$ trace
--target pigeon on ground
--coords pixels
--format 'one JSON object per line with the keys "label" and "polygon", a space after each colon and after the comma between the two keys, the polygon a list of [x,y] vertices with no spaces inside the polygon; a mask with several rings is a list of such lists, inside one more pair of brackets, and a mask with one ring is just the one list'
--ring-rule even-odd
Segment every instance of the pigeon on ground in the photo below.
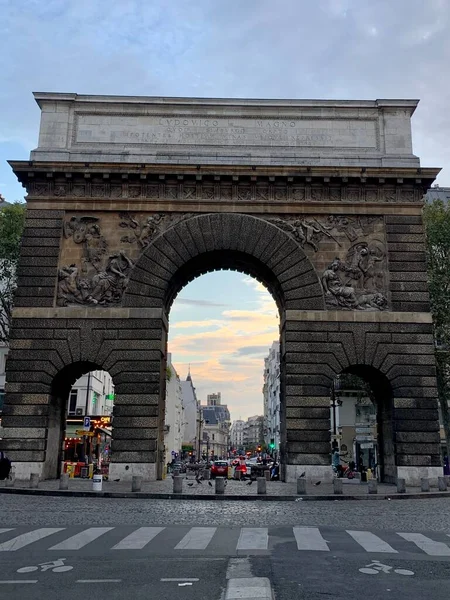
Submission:
{"label": "pigeon on ground", "polygon": [[197,478],[196,480],[197,484],[202,484],[202,481],[201,480]]}
{"label": "pigeon on ground", "polygon": [[252,485],[253,481],[254,480],[250,480],[247,484],[248,485]]}
{"label": "pigeon on ground", "polygon": [[116,482],[119,482],[121,480],[119,479],[116,479],[112,481]]}
{"label": "pigeon on ground", "polygon": [[316,482],[314,485],[316,485],[317,486],[321,484],[321,481]]}
{"label": "pigeon on ground", "polygon": [[211,481],[208,481],[209,486],[212,487],[212,485]]}
{"label": "pigeon on ground", "polygon": [[304,478],[306,474],[306,472],[303,472],[300,476],[300,478]]}
{"label": "pigeon on ground", "polygon": [[187,485],[190,487],[194,486],[193,485],[193,483],[188,483]]}

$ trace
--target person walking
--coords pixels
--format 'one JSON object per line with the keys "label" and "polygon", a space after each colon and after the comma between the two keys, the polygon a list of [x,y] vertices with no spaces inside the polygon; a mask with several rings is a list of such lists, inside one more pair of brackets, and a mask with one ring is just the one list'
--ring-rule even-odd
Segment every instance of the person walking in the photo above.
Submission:
{"label": "person walking", "polygon": [[10,460],[3,451],[0,451],[0,480],[3,480],[8,479],[11,469],[12,465]]}

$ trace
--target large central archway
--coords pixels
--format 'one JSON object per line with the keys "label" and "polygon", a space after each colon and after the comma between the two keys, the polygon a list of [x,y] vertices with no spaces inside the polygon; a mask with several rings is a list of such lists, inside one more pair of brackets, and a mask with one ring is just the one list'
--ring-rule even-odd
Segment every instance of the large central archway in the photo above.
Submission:
{"label": "large central archway", "polygon": [[[227,213],[196,216],[181,221],[154,240],[145,251],[133,269],[124,299],[124,306],[162,310],[166,330],[161,334],[160,363],[151,361],[155,369],[150,379],[159,382],[158,418],[156,446],[157,450],[157,476],[161,476],[162,470],[165,385],[165,378],[160,376],[165,370],[168,314],[174,298],[187,283],[201,275],[214,270],[230,269],[250,275],[265,285],[275,299],[280,313],[281,329],[281,459],[285,464],[289,461],[286,431],[289,426],[284,400],[285,380],[285,338],[283,331],[286,310],[324,309],[323,291],[316,273],[303,248],[288,235],[273,224],[253,216]],[[116,451],[113,444],[115,463],[114,469],[120,477],[120,452]],[[321,449],[326,454],[330,451],[325,442]],[[115,418],[115,429],[120,428],[120,418]],[[140,435],[137,430],[129,436]],[[120,392],[117,399],[120,404]]]}

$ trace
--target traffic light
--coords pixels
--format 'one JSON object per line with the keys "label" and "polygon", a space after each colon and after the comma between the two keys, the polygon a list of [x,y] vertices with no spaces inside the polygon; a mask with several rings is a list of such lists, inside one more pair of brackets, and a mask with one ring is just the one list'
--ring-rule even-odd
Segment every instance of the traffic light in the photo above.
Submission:
{"label": "traffic light", "polygon": [[270,442],[269,447],[270,450],[274,450],[275,449],[275,445],[273,437]]}
{"label": "traffic light", "polygon": [[261,445],[258,445],[257,450],[259,452],[261,452],[262,449]]}

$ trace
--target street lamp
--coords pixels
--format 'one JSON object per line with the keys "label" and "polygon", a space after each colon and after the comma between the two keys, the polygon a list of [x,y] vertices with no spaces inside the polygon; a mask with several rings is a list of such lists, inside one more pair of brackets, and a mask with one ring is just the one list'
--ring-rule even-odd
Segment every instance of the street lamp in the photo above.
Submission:
{"label": "street lamp", "polygon": [[342,405],[342,400],[336,398],[336,392],[340,393],[339,392],[341,387],[340,377],[338,374],[333,380],[331,391],[331,404],[333,412],[333,439],[334,437],[333,445],[336,445],[337,432],[336,415],[336,407]]}

